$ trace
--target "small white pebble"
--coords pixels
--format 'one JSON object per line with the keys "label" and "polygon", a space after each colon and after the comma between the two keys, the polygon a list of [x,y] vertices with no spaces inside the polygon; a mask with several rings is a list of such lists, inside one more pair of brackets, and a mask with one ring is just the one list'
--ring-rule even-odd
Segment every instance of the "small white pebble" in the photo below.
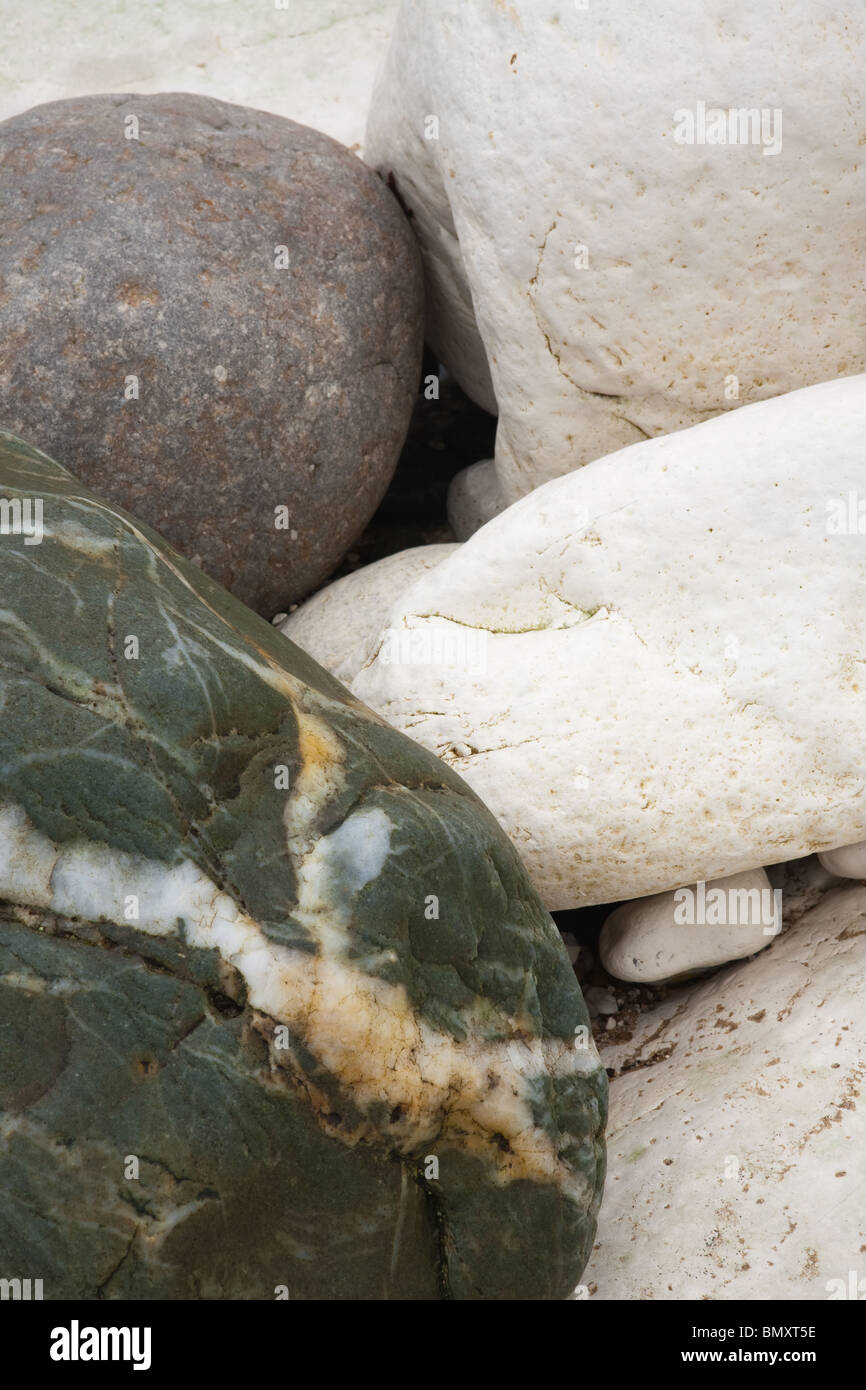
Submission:
{"label": "small white pebble", "polygon": [[837,877],[857,879],[866,878],[866,841],[862,841],[819,853],[818,858],[820,863],[825,870]]}
{"label": "small white pebble", "polygon": [[618,1010],[618,1005],[615,998],[609,989],[597,986],[589,989],[585,992],[585,998],[591,1013],[602,1016],[616,1014]]}

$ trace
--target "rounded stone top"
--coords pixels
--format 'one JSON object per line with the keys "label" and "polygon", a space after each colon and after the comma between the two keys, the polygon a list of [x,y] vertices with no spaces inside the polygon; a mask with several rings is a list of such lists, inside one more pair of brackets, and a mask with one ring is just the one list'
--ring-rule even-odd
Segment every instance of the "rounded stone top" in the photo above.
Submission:
{"label": "rounded stone top", "polygon": [[244,601],[269,614],[302,596],[325,578],[360,533],[387,487],[405,436],[418,379],[422,332],[422,281],[413,234],[392,193],[358,158],[328,137],[281,117],[202,97],[175,93],[88,96],[39,106],[0,124],[0,195],[5,213],[0,257],[0,422],[44,448],[111,499],[133,510]]}

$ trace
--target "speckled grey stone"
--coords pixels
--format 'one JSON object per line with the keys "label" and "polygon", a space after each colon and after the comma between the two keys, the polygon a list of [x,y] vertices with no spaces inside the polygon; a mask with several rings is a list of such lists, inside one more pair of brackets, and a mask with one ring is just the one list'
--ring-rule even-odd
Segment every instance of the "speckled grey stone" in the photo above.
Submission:
{"label": "speckled grey stone", "polygon": [[406,433],[420,371],[423,291],[414,236],[391,191],[350,152],[321,134],[277,116],[187,94],[93,96],[46,104],[0,124],[0,425],[31,439],[111,499],[133,510],[244,601],[269,616],[321,583],[359,536],[386,489]]}

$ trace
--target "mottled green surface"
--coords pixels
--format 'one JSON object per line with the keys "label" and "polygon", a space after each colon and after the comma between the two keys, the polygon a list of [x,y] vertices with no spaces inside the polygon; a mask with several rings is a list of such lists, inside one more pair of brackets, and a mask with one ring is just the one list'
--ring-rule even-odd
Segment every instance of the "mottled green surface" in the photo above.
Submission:
{"label": "mottled green surface", "polygon": [[[48,1297],[273,1298],[276,1285],[288,1284],[292,1298],[437,1297],[435,1239],[420,1186],[411,1184],[401,1258],[392,1273],[390,1257],[401,1184],[400,1164],[369,1147],[338,1154],[304,1105],[282,1091],[259,1084],[256,1072],[266,1060],[264,1045],[246,1036],[243,1017],[223,1018],[193,984],[154,972],[126,952],[101,952],[0,921],[0,961],[30,982],[64,980],[61,995],[35,994],[0,982],[0,1104],[17,1122],[3,1149],[0,1244],[5,1268],[38,1270]],[[121,1159],[132,1151],[140,1157],[140,1182],[124,1181]]]}
{"label": "mottled green surface", "polygon": [[[575,1286],[591,1247],[602,1180],[606,1078],[595,1057],[573,1044],[588,1019],[566,955],[513,850],[493,819],[453,772],[363,708],[307,656],[123,513],[94,500],[70,474],[12,437],[0,434],[0,498],[43,498],[45,535],[39,546],[0,534],[0,809],[65,855],[91,844],[122,879],[146,871],[152,884],[190,864],[283,964],[286,996],[268,1013],[252,1000],[246,962],[209,937],[210,912],[181,914],[164,935],[125,919],[107,897],[70,912],[69,859],[60,859],[44,891],[8,821],[0,827],[0,1276],[43,1278],[46,1297],[271,1298],[280,1284],[295,1298],[562,1298]],[[376,875],[359,885],[355,841],[327,840],[345,826],[389,826],[388,852]],[[341,1010],[317,1024],[320,995],[294,986],[332,964],[339,970]],[[472,1074],[492,1096],[519,1095],[500,1127],[487,1103],[465,1105],[460,1077]],[[334,1051],[340,1024],[373,1007],[363,1046]],[[406,1042],[389,1052],[389,1025],[406,1019]],[[301,727],[327,730],[328,747],[314,749]],[[310,886],[311,864],[323,843],[331,855]],[[303,822],[303,834],[287,835],[288,803]],[[287,1024],[292,1045],[274,1048],[275,1024]],[[538,1045],[551,1063],[526,1064],[526,1049]],[[123,1176],[128,1154],[139,1157],[139,1179]],[[369,1004],[386,985],[387,1017]],[[289,789],[274,786],[277,766],[289,768]],[[129,634],[139,638],[138,659],[124,656]],[[430,894],[439,898],[439,919],[425,915]],[[425,1176],[431,1155],[439,1162],[439,1179]],[[365,1089],[353,1077],[358,1059],[369,1082]]]}

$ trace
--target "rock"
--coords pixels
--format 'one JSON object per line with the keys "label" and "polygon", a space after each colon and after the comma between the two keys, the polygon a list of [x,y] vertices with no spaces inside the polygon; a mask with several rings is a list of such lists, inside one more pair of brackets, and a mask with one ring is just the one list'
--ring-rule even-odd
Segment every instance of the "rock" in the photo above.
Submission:
{"label": "rock", "polygon": [[783,929],[787,928],[799,920],[822,900],[825,895],[839,886],[837,878],[822,867],[816,854],[796,860],[769,866],[766,871],[771,886],[781,891]]}
{"label": "rock", "polygon": [[[858,80],[866,44],[866,12],[840,27],[807,0],[785,0],[757,21],[752,11],[709,0],[697,25],[691,0],[674,0],[652,25],[640,0],[574,5],[558,0],[519,0],[475,6],[460,0],[403,0],[388,57],[375,89],[365,157],[395,182],[413,221],[424,255],[428,293],[428,340],[473,397],[501,414],[495,464],[509,503],[535,486],[633,442],[693,425],[733,408],[865,368],[866,287],[861,274],[862,209],[866,195],[860,114],[847,95]],[[726,104],[721,129],[715,103]],[[820,122],[802,116],[819,109]]]}
{"label": "rock", "polygon": [[[866,832],[864,695],[856,654],[866,650],[866,613],[859,598],[866,576],[864,538],[837,511],[862,485],[862,442],[866,428],[866,375],[816,386],[629,449],[546,485],[492,521],[410,590],[388,619],[401,636],[351,683],[356,695],[460,770],[509,833],[550,909],[617,902],[738,873],[862,838]],[[444,654],[436,665],[403,658],[437,643]]]}
{"label": "rock", "polygon": [[589,1020],[563,944],[494,818],[451,771],[361,706],[322,668],[126,513],[101,501],[47,457],[4,433],[0,439],[0,488],[8,524],[0,542],[0,1107],[0,1244],[6,1269],[38,1272],[46,1298],[273,1299],[278,1288],[294,1299],[567,1298],[592,1245],[602,1177],[606,1078],[587,1035]]}
{"label": "rock", "polygon": [[866,841],[859,842],[824,852],[818,855],[822,867],[828,872],[836,876],[845,878],[866,879]]}
{"label": "rock", "polygon": [[94,0],[84,11],[65,6],[42,10],[9,12],[3,26],[7,52],[16,54],[0,91],[0,120],[40,103],[131,86],[138,92],[188,91],[257,107],[308,125],[360,150],[375,76],[385,51],[397,8],[397,0],[377,0],[373,9],[354,0],[294,0],[253,7],[221,6],[217,26],[211,0],[190,0],[169,10],[148,5],[118,6],[111,0]]}
{"label": "rock", "polygon": [[851,1270],[864,1277],[863,1126],[860,1097],[866,1077],[862,1039],[862,982],[866,968],[866,888],[840,886],[754,960],[728,968],[704,982],[669,991],[666,999],[641,1017],[630,1040],[603,1046],[602,1058],[612,1070],[608,1143],[609,1171],[598,1241],[583,1280],[603,1299],[809,1300],[845,1297]]}
{"label": "rock", "polygon": [[354,572],[331,584],[304,603],[280,625],[280,631],[304,650],[340,681],[350,681],[374,656],[391,607],[413,582],[457,549],[457,545],[441,544],[417,547],[388,557]]}
{"label": "rock", "polygon": [[0,199],[5,210],[0,269],[0,420],[29,437],[113,500],[133,510],[242,599],[269,615],[320,585],[360,534],[385,492],[403,443],[418,382],[423,288],[413,236],[392,195],[354,156],[325,137],[279,117],[194,95],[88,97],[41,106],[0,124]]}
{"label": "rock", "polygon": [[606,919],[599,941],[600,957],[607,972],[622,981],[644,983],[668,981],[751,955],[765,948],[781,929],[781,890],[776,896],[763,869],[635,900],[619,907]]}
{"label": "rock", "polygon": [[496,473],[495,460],[489,459],[481,461],[458,473],[452,481],[448,495],[448,514],[449,522],[458,541],[466,540],[506,507]]}
{"label": "rock", "polygon": [[591,1016],[600,1015],[604,1017],[615,1015],[618,1011],[618,1005],[614,996],[609,990],[601,987],[592,987],[586,991],[585,997]]}

